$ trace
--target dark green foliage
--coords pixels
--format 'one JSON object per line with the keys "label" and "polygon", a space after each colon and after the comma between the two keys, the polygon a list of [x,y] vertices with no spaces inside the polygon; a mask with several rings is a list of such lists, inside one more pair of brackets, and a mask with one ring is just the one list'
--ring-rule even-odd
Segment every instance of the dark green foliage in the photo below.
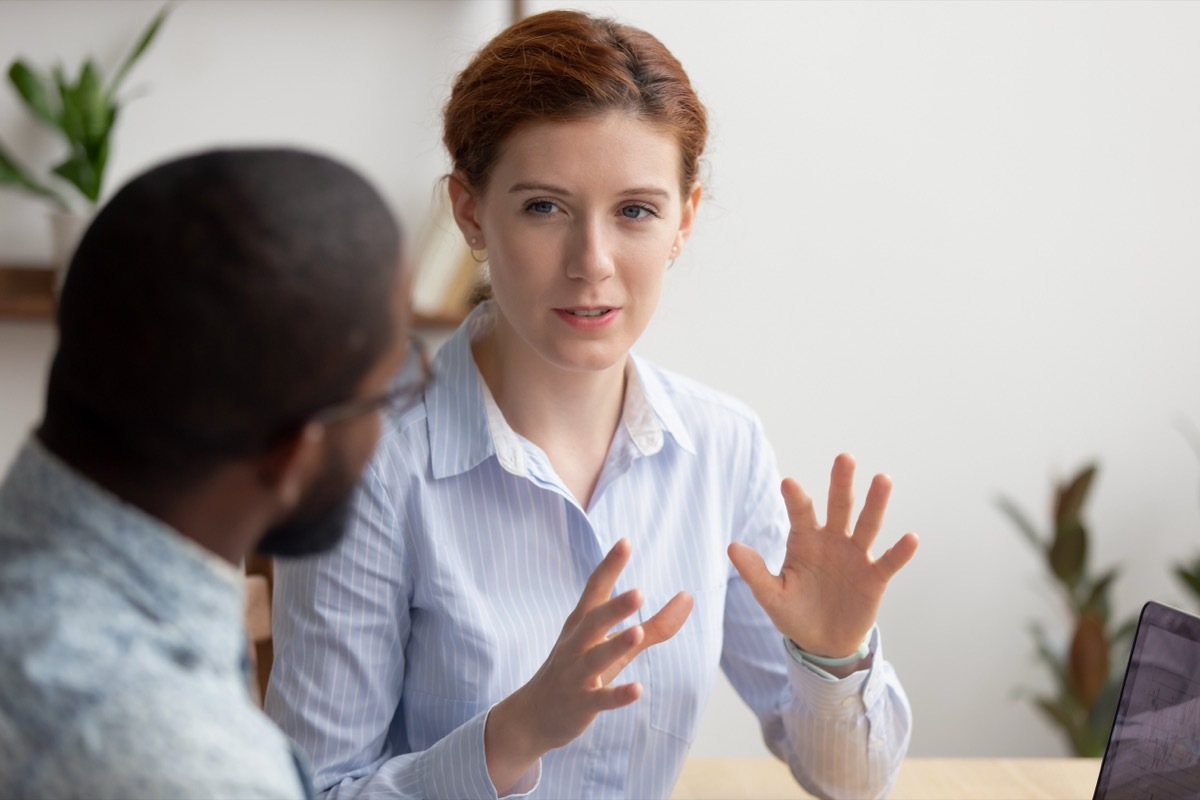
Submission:
{"label": "dark green foliage", "polygon": [[[1200,556],[1196,556],[1190,563],[1178,563],[1174,565],[1174,573],[1187,590],[1200,602]],[[1184,427],[1183,432],[1196,454],[1200,457],[1200,431],[1190,427]]]}
{"label": "dark green foliage", "polygon": [[1088,569],[1088,532],[1081,515],[1097,471],[1095,464],[1084,467],[1077,475],[1056,487],[1051,534],[1044,536],[1012,501],[1001,496],[997,505],[1045,560],[1048,572],[1060,590],[1072,623],[1072,637],[1065,653],[1054,647],[1040,624],[1031,626],[1037,656],[1055,677],[1054,695],[1031,695],[1032,703],[1064,734],[1076,756],[1102,756],[1119,695],[1124,656],[1137,622],[1133,619],[1118,623],[1111,619],[1110,590],[1119,573],[1116,567],[1093,576]]}
{"label": "dark green foliage", "polygon": [[[143,32],[135,46],[122,63],[111,83],[106,87],[98,68],[91,59],[86,59],[74,80],[70,80],[61,67],[55,67],[48,78],[21,59],[15,60],[9,67],[8,78],[30,112],[40,121],[59,133],[69,148],[66,158],[52,169],[53,174],[70,184],[92,205],[99,201],[110,150],[111,135],[119,113],[119,102],[116,95],[126,75],[152,42],[170,9],[164,7]],[[53,186],[36,179],[24,169],[0,143],[0,187],[13,187],[50,200],[63,210],[69,210],[69,203]]]}

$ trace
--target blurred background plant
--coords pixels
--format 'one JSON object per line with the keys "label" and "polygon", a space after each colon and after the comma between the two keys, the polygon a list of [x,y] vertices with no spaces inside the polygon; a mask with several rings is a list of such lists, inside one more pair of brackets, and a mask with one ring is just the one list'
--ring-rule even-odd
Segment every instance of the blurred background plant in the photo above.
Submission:
{"label": "blurred background plant", "polygon": [[[1189,563],[1175,563],[1174,568],[1174,573],[1187,590],[1192,594],[1194,601],[1200,606],[1200,555],[1196,555]],[[1181,430],[1190,443],[1198,458],[1200,458],[1200,430],[1188,424],[1181,424]]]}
{"label": "blurred background plant", "polygon": [[1103,754],[1118,700],[1129,643],[1136,626],[1136,616],[1120,622],[1113,620],[1109,592],[1119,573],[1116,566],[1096,575],[1088,567],[1089,537],[1081,515],[1097,471],[1096,464],[1088,464],[1073,476],[1055,486],[1051,534],[1043,535],[1015,503],[1002,495],[996,504],[1044,559],[1051,578],[1063,599],[1072,625],[1068,647],[1055,647],[1044,626],[1035,621],[1030,627],[1038,657],[1054,675],[1055,695],[1028,693],[1034,704],[1050,723],[1060,729],[1076,756],[1097,757]]}
{"label": "blurred background plant", "polygon": [[[99,201],[111,146],[112,134],[121,106],[117,93],[130,70],[149,47],[166,17],[170,7],[163,7],[153,19],[107,85],[93,59],[86,59],[72,82],[61,65],[54,66],[48,78],[19,57],[12,62],[7,72],[9,80],[30,112],[59,135],[68,147],[67,157],[52,169],[53,175],[75,189],[85,202],[89,212]],[[59,211],[70,211],[74,205],[56,188],[54,181],[38,180],[16,160],[4,145],[0,142],[0,186],[30,193],[53,203]]]}

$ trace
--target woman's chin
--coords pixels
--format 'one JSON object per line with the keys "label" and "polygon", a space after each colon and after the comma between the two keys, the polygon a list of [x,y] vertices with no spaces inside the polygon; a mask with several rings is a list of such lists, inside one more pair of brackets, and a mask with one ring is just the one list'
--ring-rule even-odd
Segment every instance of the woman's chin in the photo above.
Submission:
{"label": "woman's chin", "polygon": [[630,348],[611,342],[596,342],[592,343],[572,343],[568,346],[556,348],[554,355],[549,360],[558,367],[566,371],[584,373],[598,373],[616,369],[623,370]]}

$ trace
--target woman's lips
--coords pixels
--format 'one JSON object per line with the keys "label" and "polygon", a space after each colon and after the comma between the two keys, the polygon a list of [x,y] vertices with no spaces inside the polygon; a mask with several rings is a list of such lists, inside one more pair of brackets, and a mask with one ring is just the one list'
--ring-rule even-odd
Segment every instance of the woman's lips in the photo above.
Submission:
{"label": "woman's lips", "polygon": [[555,313],[567,324],[575,330],[586,331],[593,331],[602,329],[613,323],[620,312],[619,308],[600,306],[556,308]]}

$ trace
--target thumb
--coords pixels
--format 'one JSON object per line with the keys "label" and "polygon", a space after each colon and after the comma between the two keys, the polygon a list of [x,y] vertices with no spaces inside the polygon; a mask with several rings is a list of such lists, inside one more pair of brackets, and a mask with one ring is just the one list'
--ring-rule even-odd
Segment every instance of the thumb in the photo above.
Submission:
{"label": "thumb", "polygon": [[732,542],[727,549],[728,556],[742,578],[750,588],[757,602],[765,609],[770,607],[778,590],[778,578],[769,571],[762,556],[752,548],[740,542]]}

